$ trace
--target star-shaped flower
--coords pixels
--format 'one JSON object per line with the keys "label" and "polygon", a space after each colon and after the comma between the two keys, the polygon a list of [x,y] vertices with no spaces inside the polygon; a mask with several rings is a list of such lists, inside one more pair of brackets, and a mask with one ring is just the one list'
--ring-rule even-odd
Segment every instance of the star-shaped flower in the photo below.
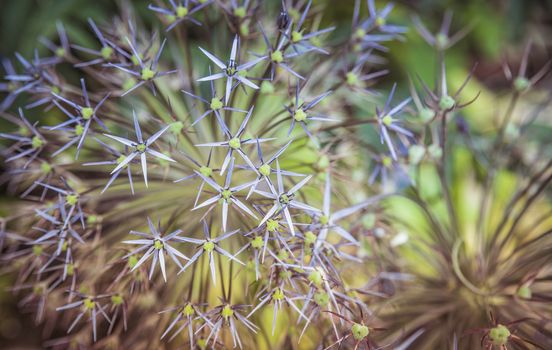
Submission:
{"label": "star-shaped flower", "polygon": [[296,200],[295,198],[296,192],[304,186],[312,177],[312,174],[306,177],[287,191],[284,190],[282,175],[278,160],[276,160],[277,169],[276,171],[278,187],[277,191],[274,187],[270,186],[271,193],[257,190],[254,192],[258,193],[267,198],[273,199],[274,203],[270,210],[266,214],[258,226],[263,225],[268,220],[280,212],[283,212],[290,231],[293,236],[295,235],[294,225],[292,221],[291,214],[289,210],[291,208],[302,210],[309,212],[320,212],[320,210]]}
{"label": "star-shaped flower", "polygon": [[134,124],[137,141],[132,141],[122,137],[105,134],[104,135],[129,147],[133,150],[127,157],[118,164],[116,168],[112,170],[111,174],[113,174],[124,167],[136,157],[139,156],[141,161],[143,175],[146,186],[148,186],[146,153],[154,157],[171,162],[176,162],[173,159],[155,150],[151,146],[170,126],[168,125],[164,127],[156,133],[144,141],[135,111],[133,111]]}
{"label": "star-shaped flower", "polygon": [[243,160],[247,163],[250,168],[256,172],[256,168],[253,163],[243,150],[241,145],[246,145],[273,140],[273,138],[260,139],[250,139],[242,140],[241,137],[244,132],[248,122],[252,114],[254,107],[251,107],[236,133],[232,134],[222,119],[219,121],[223,124],[220,125],[227,139],[226,141],[201,144],[197,144],[198,147],[226,147],[228,150],[225,158],[221,167],[220,174],[222,175],[228,166],[234,152],[238,153]]}
{"label": "star-shaped flower", "polygon": [[254,89],[259,89],[259,87],[250,80],[241,74],[251,68],[264,59],[265,58],[258,58],[245,64],[239,65],[237,63],[237,57],[239,42],[239,37],[236,35],[233,42],[228,64],[225,64],[217,57],[200,47],[199,48],[210,60],[222,70],[222,72],[210,75],[206,77],[198,79],[198,81],[208,81],[226,78],[225,104],[229,104],[228,103],[233,85],[234,79],[241,83],[246,85]]}
{"label": "star-shaped flower", "polygon": [[376,112],[380,135],[380,141],[383,145],[385,141],[393,159],[397,161],[397,154],[389,133],[390,130],[407,137],[413,137],[414,134],[399,125],[399,120],[395,119],[394,116],[401,112],[411,100],[410,97],[402,101],[396,106],[391,108],[390,104],[396,89],[396,82],[392,88],[384,107],[381,111],[376,107]]}
{"label": "star-shaped flower", "polygon": [[134,250],[125,256],[125,258],[141,252],[145,250],[144,254],[132,268],[131,272],[135,270],[153,255],[153,261],[150,268],[149,279],[152,278],[157,262],[158,262],[165,282],[167,282],[165,259],[165,255],[169,256],[182,270],[182,266],[178,258],[186,260],[191,260],[169,244],[170,242],[179,241],[183,239],[178,235],[183,231],[179,229],[162,237],[160,226],[156,228],[149,217],[147,218],[150,234],[137,231],[130,231],[131,234],[144,237],[140,239],[123,241],[122,243],[136,245],[140,245],[141,247]]}
{"label": "star-shaped flower", "polygon": [[[197,5],[195,1],[185,0],[181,1],[169,0],[170,4],[168,8],[157,6],[149,4],[147,8],[166,17],[170,25],[165,29],[167,33],[176,26],[181,23],[185,21],[189,21],[199,26],[203,25],[199,21],[192,17],[192,15],[204,8],[213,2],[213,0],[203,1]],[[195,4],[191,6],[193,2]]]}

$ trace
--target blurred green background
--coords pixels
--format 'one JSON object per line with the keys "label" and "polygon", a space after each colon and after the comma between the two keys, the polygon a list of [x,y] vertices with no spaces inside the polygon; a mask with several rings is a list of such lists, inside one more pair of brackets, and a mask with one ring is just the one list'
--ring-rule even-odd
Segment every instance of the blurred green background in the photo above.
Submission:
{"label": "blurred green background", "polygon": [[[501,65],[505,52],[515,67],[521,58],[521,51],[529,36],[533,38],[536,44],[530,59],[529,70],[537,70],[550,57],[548,53],[552,28],[552,0],[465,0],[460,1],[420,0],[416,1],[396,1],[396,9],[392,12],[391,21],[407,25],[411,28],[406,41],[392,43],[388,55],[391,77],[386,80],[386,85],[396,81],[404,87],[409,74],[418,74],[427,81],[432,81],[434,73],[434,53],[411,26],[411,16],[418,13],[430,29],[438,30],[445,9],[453,10],[454,16],[452,28],[453,33],[466,25],[473,25],[473,31],[447,55],[448,72],[452,87],[460,85],[475,61],[479,63],[476,73],[476,81],[467,88],[466,96],[474,96],[477,91],[482,90],[477,113],[470,109],[466,110],[467,119],[481,127],[488,127],[492,119],[485,116],[495,109],[494,99],[507,84],[502,74]],[[90,17],[100,23],[106,23],[125,6],[132,5],[146,27],[159,28],[159,21],[147,8],[149,1],[140,0],[124,1],[94,0],[2,0],[0,15],[0,57],[13,59],[16,51],[29,58],[37,46],[41,54],[48,52],[36,40],[41,36],[56,38],[56,19],[63,22],[72,42],[86,46],[93,45],[95,40],[85,20]],[[6,290],[6,277],[0,277],[0,349],[19,349],[41,347],[39,330],[34,329],[32,319],[20,316],[13,295]],[[327,11],[323,21],[337,25],[338,29],[347,30],[350,26],[354,0],[315,0],[315,4],[332,4],[332,11]],[[264,0],[277,6],[280,0]],[[386,1],[377,1],[380,8]],[[363,0],[363,11],[367,11],[365,5]]]}

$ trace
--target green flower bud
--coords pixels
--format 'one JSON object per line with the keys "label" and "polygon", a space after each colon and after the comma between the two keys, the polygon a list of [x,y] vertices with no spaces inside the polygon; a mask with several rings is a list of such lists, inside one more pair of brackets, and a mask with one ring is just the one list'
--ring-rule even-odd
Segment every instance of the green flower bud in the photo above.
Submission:
{"label": "green flower bud", "polygon": [[101,50],[101,56],[106,60],[107,60],[112,56],[113,52],[113,48],[112,48],[108,46],[103,46]]}
{"label": "green flower bud", "polygon": [[435,39],[436,47],[439,49],[445,49],[449,43],[449,39],[446,35],[442,33],[438,33],[435,37]]}
{"label": "green flower bud", "polygon": [[432,120],[435,116],[435,112],[432,110],[428,108],[424,108],[420,110],[418,116],[421,121],[425,123],[426,123]]}
{"label": "green flower bud", "polygon": [[525,286],[520,286],[517,291],[517,296],[522,299],[531,299],[532,297],[532,292],[529,286],[527,285],[523,285]]}
{"label": "green flower bud", "polygon": [[260,166],[259,169],[260,174],[264,176],[269,176],[271,173],[271,168],[269,164],[264,164]]}
{"label": "green flower bud", "polygon": [[130,256],[128,260],[128,265],[130,269],[131,267],[131,269],[135,267],[138,261],[138,259],[137,257],[133,255],[134,256]]}
{"label": "green flower bud", "polygon": [[351,332],[355,340],[360,341],[361,341],[369,335],[369,328],[365,325],[356,323],[355,322],[351,328]]}
{"label": "green flower bud", "polygon": [[358,84],[359,80],[359,79],[358,75],[352,72],[348,72],[346,75],[346,81],[348,85],[355,86]]}
{"label": "green flower bud", "polygon": [[34,136],[31,141],[31,144],[32,148],[36,149],[42,147],[44,144],[44,140],[38,136]]}
{"label": "green flower bud", "polygon": [[439,102],[439,108],[442,110],[448,110],[452,109],[455,105],[455,100],[451,97],[447,95],[442,97],[441,98]]}
{"label": "green flower bud", "polygon": [[221,312],[221,316],[227,319],[232,316],[233,316],[234,312],[230,306],[231,305],[225,305]]}
{"label": "green flower bud", "polygon": [[52,169],[52,165],[46,162],[42,162],[41,165],[41,172],[45,174],[49,173]]}
{"label": "green flower bud", "polygon": [[155,242],[154,243],[153,245],[155,249],[159,250],[163,249],[164,245],[162,241],[158,239],[157,239],[153,241]]}
{"label": "green flower bud", "polygon": [[279,225],[277,221],[272,219],[268,219],[266,223],[267,230],[270,232],[274,232],[277,230]]}
{"label": "green flower bud", "polygon": [[77,124],[74,129],[74,131],[77,136],[81,136],[82,135],[84,131],[84,127],[80,124]]}
{"label": "green flower bud", "polygon": [[291,35],[292,42],[295,43],[296,43],[302,40],[303,38],[303,34],[301,32],[293,31]]}
{"label": "green flower bud", "polygon": [[313,298],[316,304],[320,306],[320,307],[324,307],[328,305],[329,303],[329,296],[327,293],[320,291],[315,293]]}
{"label": "green flower bud", "polygon": [[195,311],[191,304],[186,304],[186,305],[181,313],[185,316],[190,316],[194,315]]}
{"label": "green flower bud", "polygon": [[522,92],[528,89],[530,85],[530,81],[526,78],[521,76],[514,78],[513,85],[514,87],[517,92]]}
{"label": "green flower bud", "polygon": [[61,58],[61,57],[65,56],[65,49],[62,47],[57,47],[55,51],[55,54],[56,56]]}
{"label": "green flower bud", "polygon": [[423,146],[419,145],[414,145],[409,148],[409,162],[412,164],[416,165],[420,163],[423,158],[425,154],[425,149]]}
{"label": "green flower bud", "polygon": [[111,301],[113,305],[120,305],[124,302],[123,297],[117,294],[111,297]]}
{"label": "green flower bud", "polygon": [[261,84],[260,88],[260,92],[263,94],[270,94],[274,93],[275,89],[273,84],[268,81],[263,81]]}
{"label": "green flower bud", "polygon": [[311,272],[308,277],[308,280],[316,286],[320,286],[321,285],[323,281],[323,277],[321,272],[318,270],[314,270],[316,271]]}
{"label": "green flower bud", "polygon": [[86,298],[85,300],[84,298],[83,304],[86,310],[91,310],[95,307],[95,303],[92,299],[88,298]]}
{"label": "green flower bud", "polygon": [[238,7],[234,9],[234,15],[239,18],[244,18],[246,15],[246,9],[243,7]]}
{"label": "green flower bud", "polygon": [[201,166],[199,170],[199,171],[202,175],[206,177],[210,177],[211,176],[213,172],[212,168],[205,166]]}
{"label": "green flower bud", "polygon": [[495,327],[489,330],[489,339],[492,344],[496,346],[502,346],[507,344],[508,340],[511,335],[511,333],[507,327],[499,324]]}
{"label": "green flower bud", "polygon": [[76,205],[79,197],[77,194],[68,194],[65,199],[67,204],[71,206],[72,206]]}
{"label": "green flower bud", "polygon": [[433,144],[428,147],[427,151],[430,157],[435,160],[440,159],[442,155],[442,148],[437,144]]}
{"label": "green flower bud", "polygon": [[176,9],[176,16],[180,18],[185,17],[187,14],[188,16],[188,8],[183,6],[178,6]]}
{"label": "green flower bud", "polygon": [[178,121],[170,124],[170,131],[174,134],[179,134],[182,130],[184,127],[184,126],[183,122],[179,121]]}
{"label": "green flower bud", "polygon": [[362,223],[363,227],[367,229],[371,229],[375,226],[376,222],[376,215],[372,213],[367,213],[369,214],[364,215],[362,219]]}
{"label": "green flower bud", "polygon": [[378,16],[375,21],[375,23],[376,27],[380,27],[385,25],[386,23],[386,19]]}
{"label": "green flower bud", "polygon": [[305,237],[304,240],[306,245],[312,245],[316,242],[317,238],[317,237],[312,231],[308,231],[305,233]]}
{"label": "green flower bud", "polygon": [[43,247],[40,245],[34,245],[32,248],[33,253],[35,256],[39,256],[41,255],[43,251]]}
{"label": "green flower bud", "polygon": [[141,153],[143,153],[146,149],[146,145],[145,143],[141,143],[141,144],[136,145],[136,150]]}
{"label": "green flower bud", "polygon": [[221,195],[224,200],[229,200],[232,194],[233,193],[229,190],[227,189],[222,191]]}
{"label": "green flower bud", "polygon": [[283,291],[279,288],[275,290],[272,296],[272,299],[278,301],[280,301],[284,299],[284,295]]}

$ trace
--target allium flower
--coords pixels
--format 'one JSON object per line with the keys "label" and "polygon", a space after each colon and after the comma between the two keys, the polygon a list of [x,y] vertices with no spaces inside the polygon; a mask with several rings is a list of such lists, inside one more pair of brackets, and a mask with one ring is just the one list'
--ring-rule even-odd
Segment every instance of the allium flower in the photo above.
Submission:
{"label": "allium flower", "polygon": [[71,47],[76,50],[97,57],[89,61],[81,62],[75,65],[75,67],[81,68],[99,64],[104,63],[108,63],[115,59],[116,55],[115,47],[114,43],[106,39],[94,21],[89,17],[88,22],[101,46],[100,50],[96,50],[87,48],[82,46],[73,44]]}
{"label": "allium flower", "polygon": [[451,36],[449,33],[453,15],[452,11],[448,10],[445,14],[439,31],[435,34],[431,34],[429,30],[423,24],[418,16],[413,17],[414,24],[418,32],[427,43],[438,50],[445,50],[454,45],[469,33],[472,27],[466,27]]}
{"label": "allium flower", "polygon": [[144,255],[138,261],[134,266],[131,271],[133,271],[138,268],[147,260],[151,257],[154,257],[150,268],[149,279],[151,279],[155,270],[155,268],[158,262],[165,282],[167,282],[166,266],[165,261],[165,256],[170,257],[173,262],[181,268],[182,268],[179,258],[185,260],[191,260],[169,244],[172,242],[184,240],[179,236],[182,231],[181,229],[172,232],[166,235],[162,235],[160,224],[160,222],[156,228],[149,217],[147,218],[150,234],[132,230],[130,233],[141,237],[141,239],[122,241],[126,244],[139,245],[142,246],[130,252],[126,257],[129,257],[142,252],[145,251]]}
{"label": "allium flower", "polygon": [[313,176],[308,176],[286,191],[284,190],[283,179],[278,160],[276,160],[277,189],[270,185],[270,192],[268,192],[257,190],[255,192],[260,194],[264,197],[274,200],[274,203],[271,208],[260,222],[259,226],[263,225],[265,222],[281,212],[285,218],[289,229],[292,235],[295,235],[294,224],[291,217],[290,208],[302,210],[315,213],[321,211],[318,209],[296,200],[296,192],[300,190]]}
{"label": "allium flower", "polygon": [[[49,128],[49,130],[55,130],[59,128],[74,124],[76,132],[80,135],[77,147],[76,159],[77,158],[85,140],[88,135],[92,121],[96,122],[105,129],[105,126],[97,114],[98,111],[110,95],[110,93],[106,94],[99,102],[92,106],[86,87],[84,79],[80,80],[82,91],[83,100],[84,104],[80,104],[72,101],[57,94],[53,93],[56,99],[63,101],[74,109],[77,114],[76,116],[66,110],[58,101],[54,100],[54,104],[60,108],[64,114],[66,114],[70,119],[65,122]],[[78,127],[80,125],[82,129]]]}
{"label": "allium flower", "polygon": [[191,16],[193,16],[197,12],[209,5],[214,1],[212,0],[207,0],[199,1],[198,5],[195,0],[182,0],[178,1],[173,0],[169,0],[170,6],[169,8],[158,6],[152,4],[148,5],[148,9],[149,9],[164,16],[169,23],[169,24],[166,30],[168,32],[181,23],[185,21],[189,21],[199,26],[203,24]]}
{"label": "allium flower", "polygon": [[156,95],[156,90],[154,82],[155,79],[177,72],[177,70],[163,71],[158,71],[158,66],[160,57],[166,42],[166,39],[163,40],[153,60],[149,63],[143,61],[139,53],[131,42],[127,37],[127,41],[132,51],[133,55],[132,57],[136,58],[138,65],[137,70],[134,70],[127,68],[120,64],[109,63],[108,66],[114,67],[120,70],[130,74],[139,80],[139,81],[121,95],[124,96],[145,84],[148,84],[154,95]]}
{"label": "allium flower", "polygon": [[200,47],[199,48],[214,64],[220,68],[223,72],[210,75],[206,77],[198,79],[198,81],[209,81],[226,78],[226,87],[224,104],[228,104],[231,92],[234,87],[233,83],[235,78],[238,82],[248,86],[254,89],[258,89],[260,88],[241,73],[247,73],[247,70],[251,68],[264,59],[265,58],[258,58],[244,64],[238,65],[238,54],[239,38],[237,35],[233,41],[228,63],[229,64],[225,64],[218,58],[204,49]]}
{"label": "allium flower", "polygon": [[67,331],[67,333],[70,333],[82,318],[84,315],[89,315],[92,326],[93,336],[95,342],[97,338],[97,318],[100,314],[108,323],[112,323],[110,319],[101,303],[103,298],[104,299],[110,296],[108,295],[99,295],[93,296],[71,291],[69,292],[72,294],[76,294],[81,300],[56,308],[56,311],[63,311],[78,308],[80,309],[80,311]]}
{"label": "allium flower", "polygon": [[125,138],[107,134],[104,135],[129,147],[132,149],[131,153],[124,158],[124,160],[120,161],[116,167],[110,172],[113,174],[129,164],[133,159],[139,156],[145,183],[147,187],[148,185],[147,168],[146,153],[156,158],[172,162],[176,162],[173,159],[155,150],[151,147],[156,140],[171,126],[169,125],[164,127],[144,141],[138,120],[135,112],[133,110],[134,125],[137,141],[131,141]]}

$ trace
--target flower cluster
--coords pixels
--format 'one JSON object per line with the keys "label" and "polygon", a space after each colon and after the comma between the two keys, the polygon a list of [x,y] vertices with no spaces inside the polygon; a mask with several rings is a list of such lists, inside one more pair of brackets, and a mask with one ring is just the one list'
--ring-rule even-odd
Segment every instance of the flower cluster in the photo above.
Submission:
{"label": "flower cluster", "polygon": [[[403,239],[400,233],[395,234],[382,204],[408,186],[416,196],[423,162],[434,165],[441,177],[446,204],[453,202],[446,182],[448,125],[453,116],[473,101],[461,102],[462,93],[472,73],[454,94],[449,92],[443,53],[465,35],[466,29],[448,38],[451,14],[446,15],[441,30],[433,36],[417,17],[414,22],[422,37],[438,51],[440,72],[434,90],[421,81],[419,90],[412,84],[409,97],[394,83],[389,93],[381,94],[373,85],[389,71],[381,67],[388,42],[405,39],[406,27],[391,23],[392,3],[379,10],[373,0],[367,0],[368,18],[361,19],[361,2],[356,0],[350,33],[334,33],[335,27],[321,27],[324,11],[310,1],[283,1],[272,18],[258,1],[168,0],[147,6],[164,25],[161,34],[140,29],[130,11],[110,25],[87,20],[97,42],[93,47],[78,45],[58,22],[58,39],[43,40],[53,57],[27,59],[16,53],[21,72],[7,60],[2,116],[16,127],[0,134],[8,142],[2,151],[11,191],[21,196],[22,205],[1,220],[0,245],[6,266],[17,274],[14,290],[32,289],[21,305],[36,309],[38,323],[47,318],[66,326],[67,336],[51,340],[52,347],[97,343],[126,349],[141,341],[152,349],[176,338],[191,348],[255,347],[261,334],[277,347],[291,346],[289,342],[310,342],[315,347],[405,348],[424,337],[429,330],[421,326],[400,334],[387,329],[401,326],[385,324],[386,313],[377,316],[373,305],[380,305],[412,277],[408,270],[377,256],[392,254]],[[431,221],[443,241],[457,249],[459,244],[443,233],[460,231],[455,208],[449,205],[445,222]],[[494,325],[482,340],[494,345],[525,341],[523,336],[513,335],[507,325]],[[520,95],[545,75],[540,72],[529,80],[523,67],[513,84]],[[362,140],[353,128],[371,123],[379,136],[375,143]],[[62,75],[64,65],[84,76],[76,86]],[[279,332],[287,339],[273,338],[284,322],[298,325]],[[196,29],[203,40],[198,43],[187,33]],[[357,164],[370,153],[371,168]],[[12,106],[19,99],[31,101],[20,109]],[[310,332],[317,335],[311,340],[301,340]],[[506,142],[501,134],[497,146]]]}

